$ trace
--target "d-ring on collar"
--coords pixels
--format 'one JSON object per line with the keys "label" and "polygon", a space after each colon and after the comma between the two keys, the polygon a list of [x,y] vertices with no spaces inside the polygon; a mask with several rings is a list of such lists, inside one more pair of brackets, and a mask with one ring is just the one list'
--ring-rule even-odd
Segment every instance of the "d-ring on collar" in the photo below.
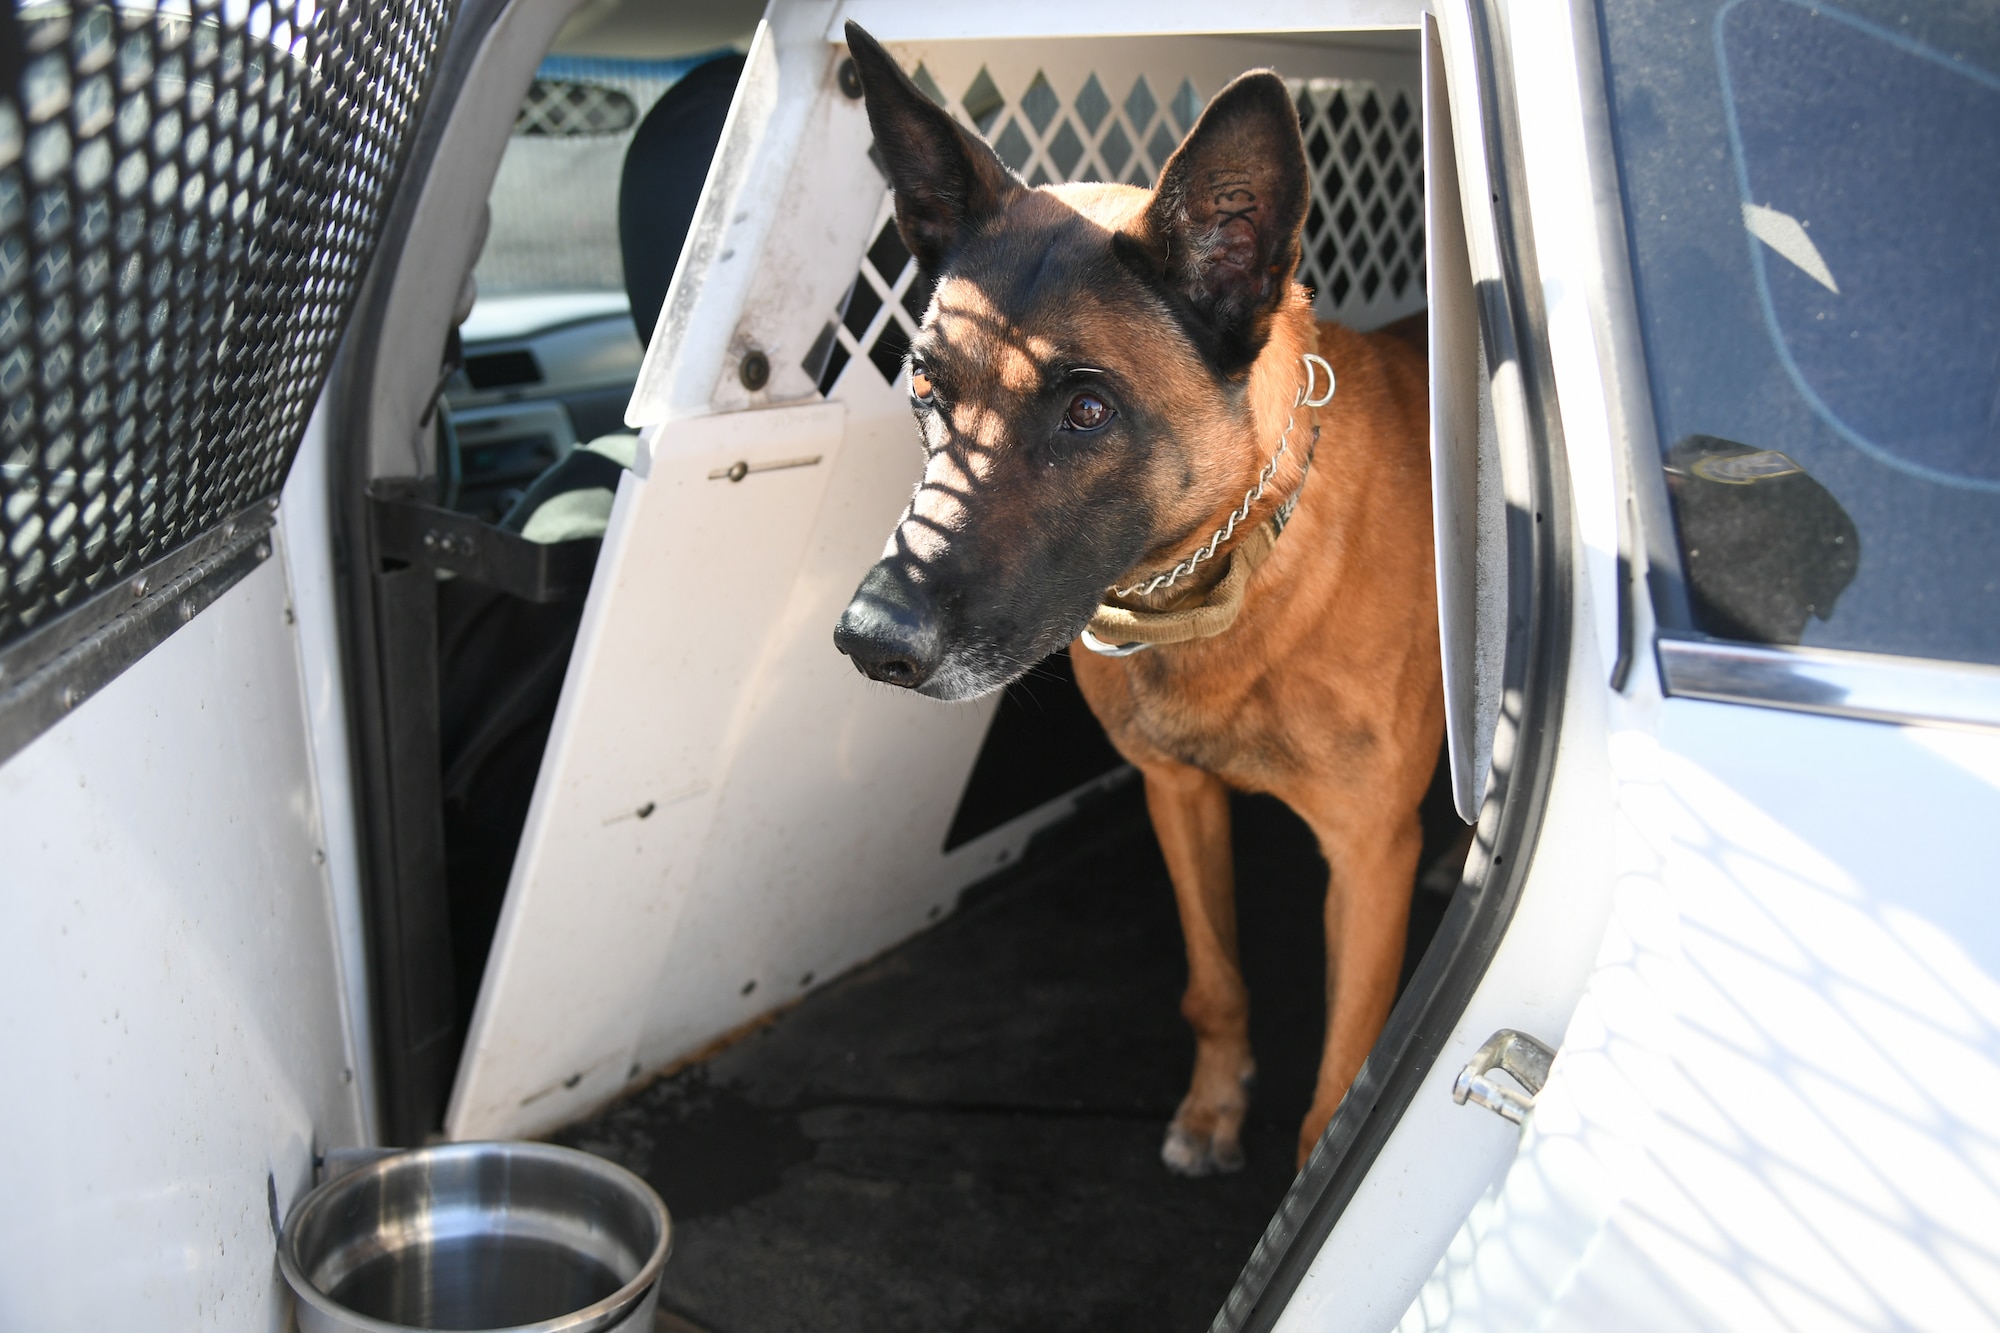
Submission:
{"label": "d-ring on collar", "polygon": [[[1203,547],[1168,571],[1127,587],[1110,589],[1113,597],[1144,596],[1169,587],[1214,555],[1222,542],[1229,540],[1256,502],[1261,499],[1287,449],[1299,407],[1319,408],[1332,399],[1337,384],[1330,364],[1315,353],[1306,353],[1302,357],[1307,379],[1295,396],[1294,410],[1276,448],[1242,502]],[[1194,628],[1187,612],[1152,613],[1102,605],[1093,621],[1115,619],[1129,624],[1137,617],[1155,616],[1183,624],[1159,637],[1124,643],[1109,643],[1086,626],[1079,637],[1087,649],[1102,655],[1119,657],[1131,655],[1157,642],[1171,642],[1218,633],[1233,620],[1243,580],[1228,576],[1218,588],[1233,594],[1229,606],[1197,608],[1195,619],[1215,626]],[[1302,475],[1300,484],[1263,526],[1270,530],[1256,546],[1254,561],[1260,562],[1291,516],[1305,481]],[[1327,383],[1323,393],[1314,395],[1317,376],[1323,371]],[[1199,615],[1203,611],[1222,611],[1222,615]],[[1308,452],[1306,467],[1312,462]]]}

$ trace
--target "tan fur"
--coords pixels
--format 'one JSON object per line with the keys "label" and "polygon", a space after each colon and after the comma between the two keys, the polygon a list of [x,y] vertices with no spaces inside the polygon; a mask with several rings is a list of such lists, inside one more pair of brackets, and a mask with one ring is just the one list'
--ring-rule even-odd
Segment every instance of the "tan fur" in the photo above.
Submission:
{"label": "tan fur", "polygon": [[[1386,1020],[1398,979],[1421,834],[1416,813],[1438,753],[1444,723],[1432,558],[1424,362],[1406,342],[1312,323],[1300,299],[1285,311],[1251,378],[1254,426],[1219,449],[1235,476],[1215,494],[1240,498],[1280,436],[1301,376],[1299,354],[1311,345],[1336,369],[1338,393],[1315,417],[1323,433],[1298,509],[1267,562],[1256,572],[1235,626],[1218,638],[1112,659],[1073,649],[1079,686],[1118,749],[1144,775],[1148,806],[1175,888],[1188,951],[1189,981],[1182,1008],[1198,1039],[1194,1075],[1174,1125],[1204,1148],[1233,1150],[1246,1106],[1245,1083],[1254,1068],[1248,1040],[1248,1000],[1237,959],[1227,788],[1270,793],[1289,804],[1312,828],[1331,870],[1325,906],[1329,1017],[1315,1097],[1297,1141],[1300,1163],[1323,1131]],[[1286,469],[1252,518],[1268,513],[1296,483],[1297,470]],[[1163,551],[1133,575],[1164,567],[1176,551]],[[1235,501],[1229,499],[1202,522],[1218,524]]]}

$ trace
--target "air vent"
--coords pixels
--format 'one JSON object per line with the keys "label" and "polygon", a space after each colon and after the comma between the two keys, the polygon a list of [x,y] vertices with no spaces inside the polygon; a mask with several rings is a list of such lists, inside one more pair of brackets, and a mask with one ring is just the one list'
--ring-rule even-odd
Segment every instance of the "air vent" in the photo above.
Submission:
{"label": "air vent", "polygon": [[532,353],[524,349],[502,352],[467,356],[465,364],[465,373],[473,389],[481,392],[542,382],[542,373]]}

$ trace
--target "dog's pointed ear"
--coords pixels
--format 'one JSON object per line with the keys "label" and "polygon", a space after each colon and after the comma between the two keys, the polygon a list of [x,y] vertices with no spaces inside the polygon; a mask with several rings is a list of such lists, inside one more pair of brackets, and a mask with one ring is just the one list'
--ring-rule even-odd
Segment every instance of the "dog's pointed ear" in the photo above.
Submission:
{"label": "dog's pointed ear", "polygon": [[965,129],[915,85],[890,55],[864,30],[850,19],[845,28],[848,47],[861,78],[869,122],[893,190],[899,231],[926,277],[935,278],[963,238],[1025,188],[986,143]]}
{"label": "dog's pointed ear", "polygon": [[1153,201],[1140,223],[1144,235],[1132,237],[1153,260],[1169,287],[1186,299],[1213,339],[1209,350],[1225,373],[1235,373],[1253,361],[1269,337],[1270,322],[1298,268],[1300,235],[1309,196],[1308,171],[1296,112],[1282,79],[1268,70],[1244,73],[1217,94],[1162,171]]}

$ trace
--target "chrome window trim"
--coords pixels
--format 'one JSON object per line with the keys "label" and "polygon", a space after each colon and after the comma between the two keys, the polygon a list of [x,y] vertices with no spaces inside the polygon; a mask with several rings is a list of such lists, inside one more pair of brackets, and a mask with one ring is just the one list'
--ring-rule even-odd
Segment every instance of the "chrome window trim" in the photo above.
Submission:
{"label": "chrome window trim", "polygon": [[1895,724],[2000,730],[2000,667],[1815,647],[1772,646],[1662,635],[1655,644],[1665,692],[1670,696],[1773,708]]}

